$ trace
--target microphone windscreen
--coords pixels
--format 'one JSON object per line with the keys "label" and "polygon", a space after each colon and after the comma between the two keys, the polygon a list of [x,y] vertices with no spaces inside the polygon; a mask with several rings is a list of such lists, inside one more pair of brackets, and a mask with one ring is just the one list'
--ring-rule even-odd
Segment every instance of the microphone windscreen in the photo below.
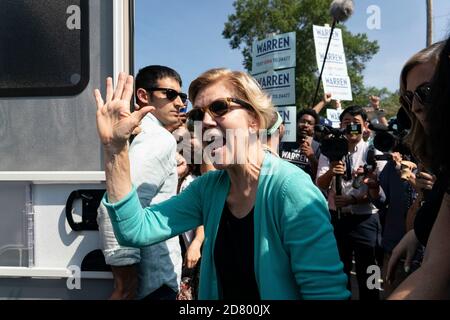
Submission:
{"label": "microphone windscreen", "polygon": [[330,13],[333,18],[336,22],[343,22],[347,20],[353,13],[354,9],[354,4],[352,0],[333,0],[330,6]]}

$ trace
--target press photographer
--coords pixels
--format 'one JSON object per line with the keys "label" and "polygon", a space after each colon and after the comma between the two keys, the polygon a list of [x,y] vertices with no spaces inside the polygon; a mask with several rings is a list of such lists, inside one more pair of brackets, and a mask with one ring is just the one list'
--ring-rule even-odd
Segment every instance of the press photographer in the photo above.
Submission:
{"label": "press photographer", "polygon": [[[327,195],[332,221],[341,259],[344,264],[344,269],[350,280],[350,272],[352,268],[353,252],[355,257],[357,278],[359,287],[360,299],[367,300],[375,300],[379,298],[378,291],[367,289],[367,266],[376,265],[375,251],[380,235],[380,224],[377,208],[370,202],[367,185],[363,184],[358,188],[353,187],[354,179],[359,169],[368,164],[367,159],[371,149],[368,143],[362,139],[362,133],[367,127],[367,116],[361,106],[351,106],[343,111],[340,117],[340,129],[355,128],[359,128],[359,130],[347,132],[339,138],[336,132],[331,132],[332,138],[323,139],[321,148],[322,154],[319,160],[317,184]],[[375,169],[376,174],[383,169],[383,163]],[[336,191],[342,189],[342,195],[336,195]],[[337,178],[341,175],[342,179]]]}
{"label": "press photographer", "polygon": [[[408,230],[412,228],[412,220],[407,218],[417,211],[417,204],[419,200],[420,183],[416,183],[416,173],[417,165],[404,141],[410,127],[410,121],[403,109],[399,110],[397,117],[389,121],[388,126],[378,125],[369,125],[370,129],[375,132],[374,145],[377,149],[385,153],[381,156],[374,156],[374,160],[389,160],[378,176],[372,173],[365,175],[363,182],[368,186],[369,196],[373,204],[378,208],[382,227],[382,239],[381,246],[383,253],[383,275],[386,271],[388,262],[393,250]],[[415,255],[411,270],[398,266],[395,271],[395,281],[383,283],[383,295],[387,298],[400,283],[404,280],[410,272],[415,270],[420,264],[423,249],[419,248]]]}

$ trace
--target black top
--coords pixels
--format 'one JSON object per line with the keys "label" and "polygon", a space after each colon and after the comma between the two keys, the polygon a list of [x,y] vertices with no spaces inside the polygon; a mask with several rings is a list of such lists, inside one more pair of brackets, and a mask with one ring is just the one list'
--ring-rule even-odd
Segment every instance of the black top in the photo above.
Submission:
{"label": "black top", "polygon": [[[280,149],[280,158],[289,162],[295,165],[300,168],[308,174],[314,179],[316,172],[313,172],[310,161],[306,156],[300,149],[300,145],[296,142],[286,142],[281,144]],[[320,155],[320,151],[318,143],[313,140],[312,143],[312,147],[314,151],[316,159],[318,160]]]}
{"label": "black top", "polygon": [[232,215],[226,203],[223,210],[215,245],[214,254],[215,263],[219,282],[222,289],[222,298],[225,300],[260,300],[259,292],[254,271],[254,208],[246,217],[239,219]]}
{"label": "black top", "polygon": [[438,177],[433,186],[432,190],[425,193],[424,203],[420,209],[417,212],[414,223],[414,231],[418,240],[422,245],[426,246],[428,239],[442,203],[443,197],[446,191],[447,184]]}

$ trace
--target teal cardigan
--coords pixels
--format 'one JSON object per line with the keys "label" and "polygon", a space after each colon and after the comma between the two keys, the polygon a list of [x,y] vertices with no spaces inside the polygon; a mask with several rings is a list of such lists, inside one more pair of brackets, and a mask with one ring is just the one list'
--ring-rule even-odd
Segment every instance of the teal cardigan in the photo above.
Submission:
{"label": "teal cardigan", "polygon": [[[260,174],[254,212],[254,270],[261,299],[268,300],[319,299],[347,299],[351,296],[346,288],[347,280],[338,253],[326,201],[320,191],[313,184],[309,176],[297,167],[270,154],[266,154]],[[142,247],[162,241],[202,225],[205,230],[205,240],[203,246],[200,276],[199,299],[221,299],[221,291],[214,260],[214,247],[221,216],[230,186],[230,180],[226,171],[213,171],[195,180],[179,195],[161,203],[142,209],[135,189],[118,203],[108,203],[107,193],[102,201],[108,210],[118,242],[125,246]]]}

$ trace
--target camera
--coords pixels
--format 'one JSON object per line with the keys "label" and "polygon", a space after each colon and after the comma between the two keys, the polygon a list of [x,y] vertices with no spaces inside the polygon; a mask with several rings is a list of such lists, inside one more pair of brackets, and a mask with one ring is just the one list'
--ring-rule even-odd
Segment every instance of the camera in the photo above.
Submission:
{"label": "camera", "polygon": [[362,134],[362,128],[361,124],[356,124],[352,123],[352,124],[347,125],[346,130],[345,128],[344,134],[358,135]]}
{"label": "camera", "polygon": [[397,151],[404,155],[410,154],[409,149],[403,144],[403,140],[411,126],[409,118],[402,107],[398,112],[396,117],[390,120],[387,126],[371,123],[368,128],[376,132],[373,143],[375,148],[382,152],[390,152]]}
{"label": "camera", "polygon": [[359,189],[363,183],[364,178],[370,173],[371,173],[376,169],[377,165],[377,161],[386,161],[385,159],[389,158],[389,156],[392,160],[392,156],[388,154],[378,155],[375,154],[375,151],[372,147],[368,152],[367,154],[366,163],[363,168],[364,169],[363,173],[359,174],[358,176],[354,178],[353,182],[352,187],[356,189]]}
{"label": "camera", "polygon": [[[328,158],[330,162],[343,160],[344,156],[348,154],[348,142],[345,136],[347,134],[362,134],[362,128],[360,124],[350,124],[344,129],[337,129],[329,126],[319,125],[315,125],[315,131],[323,136],[321,143],[321,153],[323,154]],[[341,175],[336,175],[336,195],[342,195]],[[338,217],[341,213],[341,209],[337,208]]]}
{"label": "camera", "polygon": [[360,124],[350,124],[344,129],[337,129],[330,126],[324,125],[315,125],[315,131],[325,137],[321,138],[321,153],[325,155],[330,161],[340,161],[348,152],[348,142],[345,136],[347,134],[358,135],[362,133],[362,128]]}
{"label": "camera", "polygon": [[352,186],[355,189],[359,189],[363,183],[364,178],[370,173],[374,171],[376,168],[376,163],[375,165],[369,164],[365,164],[363,168],[364,170],[364,172],[356,176],[353,181]]}

